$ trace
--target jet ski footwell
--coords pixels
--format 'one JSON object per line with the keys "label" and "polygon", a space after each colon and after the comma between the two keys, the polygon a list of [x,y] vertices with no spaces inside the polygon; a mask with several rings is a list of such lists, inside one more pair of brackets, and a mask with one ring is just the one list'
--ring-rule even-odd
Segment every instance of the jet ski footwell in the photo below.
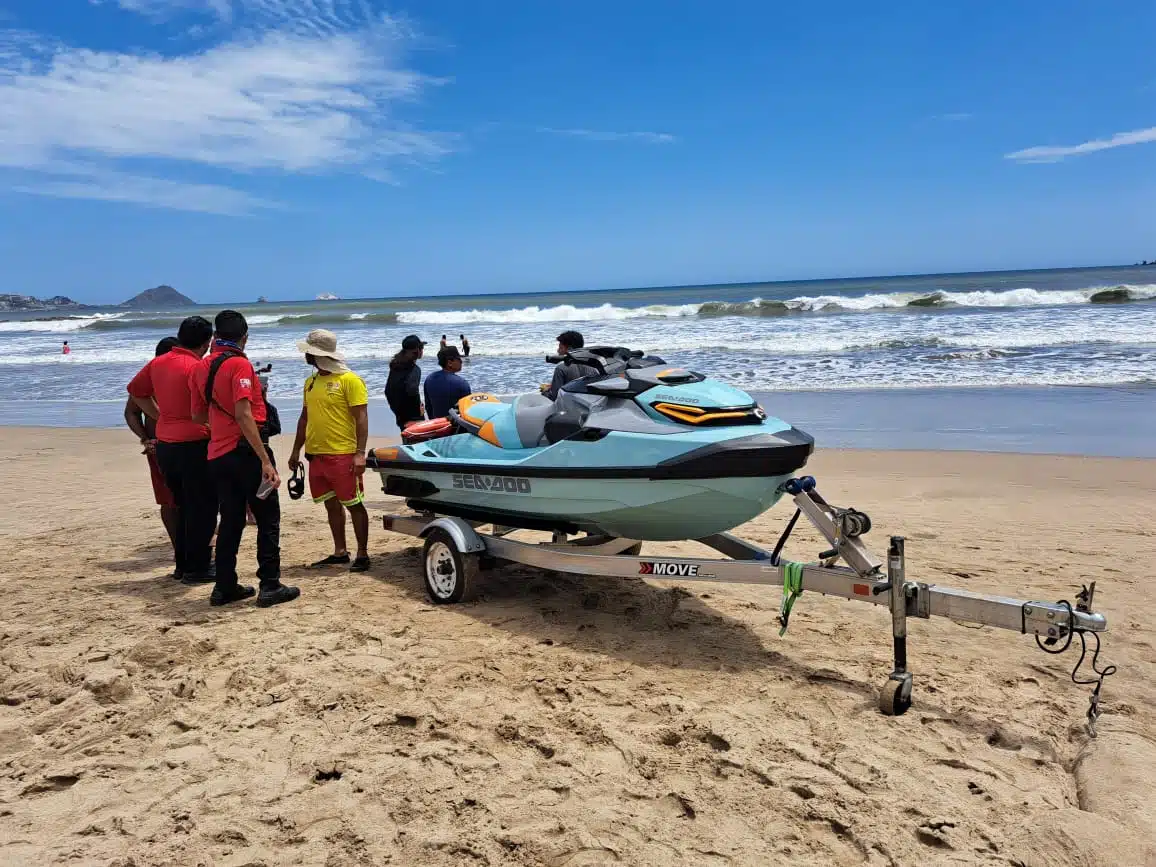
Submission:
{"label": "jet ski footwell", "polygon": [[[1100,633],[1108,630],[1105,616],[1093,610],[1095,581],[1076,594],[1076,603],[1029,601],[950,588],[907,578],[904,537],[890,536],[886,563],[874,558],[861,539],[870,529],[870,519],[859,511],[831,506],[818,494],[813,477],[791,478],[781,488],[795,501],[796,513],[772,552],[723,531],[695,540],[727,558],[640,556],[641,543],[637,539],[595,534],[570,538],[578,528],[553,527],[548,520],[540,529],[552,532],[552,541],[536,543],[509,538],[519,527],[503,524],[503,515],[478,509],[469,514],[447,515],[424,510],[420,498],[411,500],[416,516],[386,515],[385,529],[425,540],[423,576],[427,594],[436,605],[469,600],[478,594],[481,570],[505,561],[571,574],[785,586],[780,619],[785,633],[792,603],[805,590],[887,608],[892,622],[893,668],[879,693],[879,709],[886,715],[901,715],[911,706],[913,678],[907,659],[907,619],[941,617],[961,623],[985,625],[1033,635],[1040,648],[1052,653],[1064,652],[1077,637],[1083,651],[1090,635],[1094,654],[1081,652],[1071,679],[1079,684],[1095,685],[1087,713],[1087,727],[1094,737],[1102,680],[1116,668],[1099,666]],[[780,555],[799,515],[805,516],[825,538],[830,548],[819,555],[817,563],[793,563]],[[1078,679],[1077,674],[1088,655],[1093,671]]]}

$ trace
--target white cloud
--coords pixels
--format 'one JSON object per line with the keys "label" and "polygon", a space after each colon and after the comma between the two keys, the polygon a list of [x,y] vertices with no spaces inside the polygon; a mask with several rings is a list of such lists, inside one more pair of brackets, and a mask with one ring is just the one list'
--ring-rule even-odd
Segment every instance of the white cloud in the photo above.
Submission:
{"label": "white cloud", "polygon": [[[414,101],[439,81],[408,68],[402,61],[407,34],[398,21],[366,13],[364,5],[332,0],[119,0],[119,5],[152,13],[195,5],[221,16],[249,15],[249,29],[234,30],[230,39],[201,51],[179,55],[98,51],[55,45],[27,34],[0,33],[0,167],[41,175],[21,185],[31,191],[142,202],[155,192],[154,205],[234,214],[250,210],[257,200],[215,184],[191,184],[178,196],[175,182],[138,174],[143,169],[151,174],[174,162],[232,174],[257,172],[306,173],[357,172],[372,178],[392,177],[391,165],[435,160],[449,151],[449,138],[412,128],[395,117],[397,105]],[[72,174],[79,171],[102,180],[49,179],[51,175]]]}
{"label": "white cloud", "polygon": [[1106,139],[1098,139],[1071,146],[1037,146],[1007,154],[1004,158],[1027,163],[1036,163],[1057,162],[1067,157],[1078,156],[1124,146],[1156,142],[1156,126],[1129,132],[1118,133]]}
{"label": "white cloud", "polygon": [[259,209],[278,207],[275,203],[266,201],[237,189],[218,185],[185,183],[164,179],[105,172],[90,173],[80,172],[76,177],[37,181],[13,186],[12,190],[16,192],[63,198],[94,199],[137,204],[147,206],[230,216],[246,216]]}
{"label": "white cloud", "polygon": [[602,131],[577,128],[565,129],[546,127],[539,127],[538,131],[542,133],[585,139],[591,141],[610,142],[633,141],[651,144],[665,144],[677,141],[675,136],[667,133],[649,132],[644,131],[634,132],[624,132]]}
{"label": "white cloud", "polygon": [[[230,0],[113,0],[117,5],[126,10],[154,16],[161,16],[168,15],[180,10],[191,9],[195,10],[202,9],[209,11],[221,18],[227,20],[232,17],[232,8]],[[102,5],[102,0],[89,0],[95,5]]]}

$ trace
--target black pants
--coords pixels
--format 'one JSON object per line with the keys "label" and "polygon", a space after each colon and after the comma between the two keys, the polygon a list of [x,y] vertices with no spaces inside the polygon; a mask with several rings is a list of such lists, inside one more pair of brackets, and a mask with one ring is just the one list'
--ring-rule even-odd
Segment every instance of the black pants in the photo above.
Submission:
{"label": "black pants", "polygon": [[[207,463],[215,483],[220,511],[220,525],[218,531],[216,551],[217,587],[229,587],[239,583],[236,569],[238,552],[246,524],[246,505],[251,509],[257,523],[257,574],[262,587],[276,587],[280,579],[280,548],[279,544],[280,512],[278,491],[274,490],[264,501],[255,497],[262,480],[261,461],[245,440],[232,451]],[[266,446],[271,461],[274,453]]]}
{"label": "black pants", "polygon": [[156,452],[157,463],[179,509],[178,526],[174,542],[175,564],[178,571],[191,574],[208,572],[211,561],[211,541],[217,518],[217,491],[209,474],[207,464],[207,440],[176,443],[158,442]]}

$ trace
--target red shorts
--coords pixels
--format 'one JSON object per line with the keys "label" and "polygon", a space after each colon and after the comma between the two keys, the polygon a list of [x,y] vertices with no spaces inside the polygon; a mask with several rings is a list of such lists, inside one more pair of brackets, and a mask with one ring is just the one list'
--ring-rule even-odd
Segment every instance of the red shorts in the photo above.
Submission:
{"label": "red shorts", "polygon": [[362,479],[354,472],[354,454],[344,454],[342,455],[313,455],[308,457],[309,465],[308,474],[310,493],[315,503],[321,503],[336,498],[342,505],[351,506],[361,503],[363,499]]}
{"label": "red shorts", "polygon": [[162,474],[154,454],[150,453],[146,455],[149,466],[152,485],[156,503],[163,507],[176,507],[177,503]]}

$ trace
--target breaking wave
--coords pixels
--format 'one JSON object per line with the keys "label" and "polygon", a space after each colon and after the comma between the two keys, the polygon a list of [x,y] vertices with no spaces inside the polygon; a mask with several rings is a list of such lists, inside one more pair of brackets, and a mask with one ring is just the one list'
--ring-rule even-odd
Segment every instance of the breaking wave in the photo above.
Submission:
{"label": "breaking wave", "polygon": [[80,316],[55,317],[39,319],[0,321],[0,332],[34,332],[65,333],[78,331],[96,326],[102,323],[114,321],[126,314],[117,313],[113,314],[96,314]]}
{"label": "breaking wave", "polygon": [[579,307],[572,305],[560,305],[545,307],[532,306],[512,309],[430,310],[403,311],[398,313],[398,322],[406,324],[479,323],[518,323],[612,321],[643,318],[675,318],[695,316],[703,305],[697,303],[677,305],[651,305],[634,308],[619,307],[609,303],[594,307]]}
{"label": "breaking wave", "polygon": [[1156,299],[1156,285],[1119,285],[1109,287],[1101,286],[1075,290],[1039,290],[1028,288],[958,292],[943,290],[926,293],[894,293],[853,296],[828,295],[820,296],[803,296],[780,301],[759,299],[741,302],[708,302],[702,305],[699,316],[777,316],[795,313],[823,312],[862,312],[894,309],[995,308],[1033,307],[1084,304],[1123,303]]}

